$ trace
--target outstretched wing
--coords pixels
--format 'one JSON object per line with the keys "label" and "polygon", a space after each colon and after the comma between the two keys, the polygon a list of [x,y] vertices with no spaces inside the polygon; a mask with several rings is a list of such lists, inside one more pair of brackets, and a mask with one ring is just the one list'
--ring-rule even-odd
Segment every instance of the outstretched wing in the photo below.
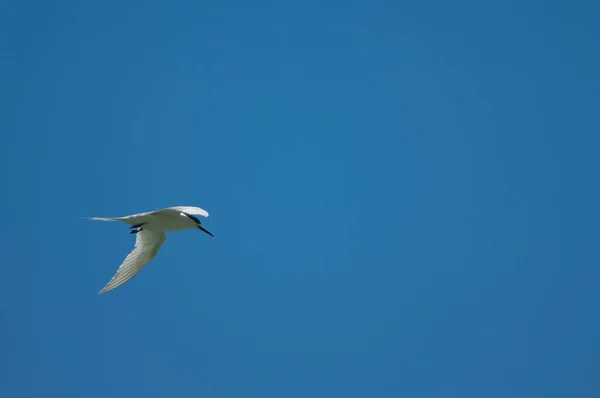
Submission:
{"label": "outstretched wing", "polygon": [[126,258],[119,268],[114,276],[111,280],[99,293],[100,294],[110,291],[122,285],[131,279],[154,258],[166,240],[166,234],[163,232],[159,232],[147,230],[143,230],[137,233],[135,246],[132,252]]}
{"label": "outstretched wing", "polygon": [[199,215],[204,217],[208,217],[209,213],[205,210],[201,208],[197,207],[185,206],[174,206],[176,207],[172,207],[162,210],[173,210],[178,212],[182,212],[193,215]]}

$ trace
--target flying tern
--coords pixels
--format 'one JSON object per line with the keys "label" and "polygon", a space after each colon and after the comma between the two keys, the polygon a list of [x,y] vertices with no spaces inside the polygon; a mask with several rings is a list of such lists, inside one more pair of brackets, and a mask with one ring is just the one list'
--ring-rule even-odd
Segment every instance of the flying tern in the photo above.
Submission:
{"label": "flying tern", "polygon": [[136,234],[136,241],[134,249],[125,259],[109,283],[98,293],[101,294],[110,291],[124,284],[140,272],[156,255],[167,238],[166,232],[179,231],[194,229],[199,229],[213,237],[215,236],[205,228],[196,216],[208,217],[208,212],[201,208],[186,206],[175,206],[154,211],[115,218],[93,217],[86,217],[86,219],[104,221],[121,221],[130,225],[130,234]]}

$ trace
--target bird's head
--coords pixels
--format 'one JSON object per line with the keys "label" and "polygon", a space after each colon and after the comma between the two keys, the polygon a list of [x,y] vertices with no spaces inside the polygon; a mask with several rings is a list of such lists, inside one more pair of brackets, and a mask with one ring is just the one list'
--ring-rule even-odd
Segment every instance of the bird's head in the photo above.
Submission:
{"label": "bird's head", "polygon": [[188,213],[182,212],[182,214],[190,219],[195,222],[195,223],[198,228],[212,237],[214,237],[214,235],[205,228],[201,223],[199,219],[195,216]]}

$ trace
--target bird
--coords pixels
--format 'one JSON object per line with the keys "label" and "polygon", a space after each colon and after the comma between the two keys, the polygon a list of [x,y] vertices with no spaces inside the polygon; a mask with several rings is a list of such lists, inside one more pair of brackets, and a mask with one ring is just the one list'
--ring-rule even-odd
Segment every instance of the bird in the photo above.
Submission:
{"label": "bird", "polygon": [[153,211],[114,218],[102,217],[83,217],[88,220],[109,221],[120,221],[130,225],[130,234],[136,234],[135,247],[125,259],[109,283],[97,294],[102,294],[122,286],[136,275],[156,256],[167,237],[166,232],[199,229],[214,238],[214,235],[205,228],[196,216],[208,217],[208,212],[202,208],[189,206],[175,206]]}

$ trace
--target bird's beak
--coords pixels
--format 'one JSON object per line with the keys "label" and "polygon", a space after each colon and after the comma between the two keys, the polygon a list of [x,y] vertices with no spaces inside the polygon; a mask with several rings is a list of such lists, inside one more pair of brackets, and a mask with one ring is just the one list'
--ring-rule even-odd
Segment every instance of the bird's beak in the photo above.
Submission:
{"label": "bird's beak", "polygon": [[215,236],[201,225],[198,225],[198,228],[212,237],[213,237]]}

